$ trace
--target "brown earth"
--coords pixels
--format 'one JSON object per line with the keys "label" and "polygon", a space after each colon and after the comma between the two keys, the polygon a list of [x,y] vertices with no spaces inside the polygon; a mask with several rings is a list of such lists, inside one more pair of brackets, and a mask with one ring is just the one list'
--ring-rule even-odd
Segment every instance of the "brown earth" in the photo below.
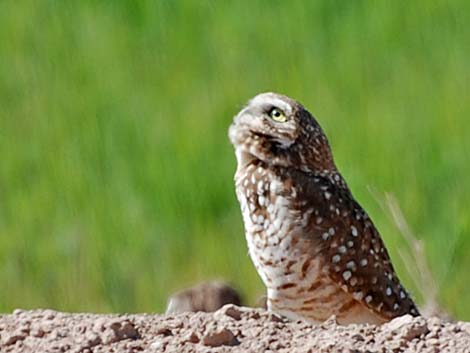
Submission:
{"label": "brown earth", "polygon": [[253,309],[227,305],[214,313],[186,313],[175,315],[125,314],[121,315],[99,314],[77,314],[63,313],[50,310],[37,310],[33,311],[15,310],[12,314],[0,315],[0,352],[264,352],[268,351],[277,352],[470,352],[470,323],[462,322],[445,322],[437,318],[413,318],[409,316],[403,316],[381,326],[361,325],[338,326],[333,318],[321,325],[311,325],[302,321],[294,322],[288,321],[262,309]]}

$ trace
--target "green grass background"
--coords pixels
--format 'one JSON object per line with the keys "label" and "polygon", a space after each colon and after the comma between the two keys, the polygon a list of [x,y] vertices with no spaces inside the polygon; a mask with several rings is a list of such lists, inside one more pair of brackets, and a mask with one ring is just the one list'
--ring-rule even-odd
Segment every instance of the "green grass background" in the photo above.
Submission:
{"label": "green grass background", "polygon": [[468,1],[211,1],[45,1],[0,1],[0,310],[45,307],[73,311],[121,312],[162,311],[169,293],[201,280],[218,277],[234,282],[251,304],[264,289],[249,259],[232,181],[236,161],[227,137],[227,127],[238,110],[251,96],[263,91],[278,91],[296,98],[312,111],[328,134],[338,164],[358,200],[368,210],[383,235],[401,278],[412,291],[416,288],[397,252],[405,243],[368,190],[369,185],[379,192],[394,192],[411,227],[425,243],[427,258],[440,289],[439,300],[457,318],[470,320],[470,179],[470,64],[470,8]]}

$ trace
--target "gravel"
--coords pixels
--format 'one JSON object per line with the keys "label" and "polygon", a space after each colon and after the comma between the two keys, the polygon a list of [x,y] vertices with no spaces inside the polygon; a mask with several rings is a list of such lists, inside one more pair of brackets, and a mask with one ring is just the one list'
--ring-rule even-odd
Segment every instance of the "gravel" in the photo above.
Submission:
{"label": "gravel", "polygon": [[264,310],[239,307],[230,304],[213,313],[186,313],[174,315],[126,314],[117,315],[105,314],[75,314],[44,310],[27,311],[17,309],[12,314],[0,315],[0,352],[184,352],[352,352],[470,352],[470,322],[446,322],[436,318],[414,318],[408,315],[401,317],[381,326],[367,325],[339,326],[333,317],[321,325],[313,325],[300,321],[292,322]]}

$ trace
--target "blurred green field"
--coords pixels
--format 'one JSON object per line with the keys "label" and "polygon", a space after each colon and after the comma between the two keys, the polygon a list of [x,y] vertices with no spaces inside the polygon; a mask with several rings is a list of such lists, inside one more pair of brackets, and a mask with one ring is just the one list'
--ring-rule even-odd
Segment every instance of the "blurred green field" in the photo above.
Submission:
{"label": "blurred green field", "polygon": [[51,307],[59,310],[112,312],[162,311],[169,293],[203,279],[222,277],[237,285],[251,304],[264,289],[248,256],[233,181],[235,158],[227,137],[227,128],[234,115],[251,96],[263,91],[277,91],[298,99],[312,111],[327,132],[338,164],[358,200],[367,209],[383,235],[401,278],[412,291],[415,287],[398,252],[404,242],[367,188],[395,194],[413,231],[425,242],[427,256],[440,289],[439,302],[459,319],[470,320],[470,182],[470,64],[470,2],[460,1],[373,2],[369,1],[150,1],[0,1],[0,313],[19,308]]}

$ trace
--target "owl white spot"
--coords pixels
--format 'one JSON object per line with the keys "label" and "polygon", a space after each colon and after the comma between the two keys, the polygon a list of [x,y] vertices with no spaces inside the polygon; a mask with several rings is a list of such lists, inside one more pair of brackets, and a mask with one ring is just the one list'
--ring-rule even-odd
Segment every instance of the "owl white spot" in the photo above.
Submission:
{"label": "owl white spot", "polygon": [[367,295],[365,298],[366,303],[370,303],[372,300],[373,299],[371,295]]}
{"label": "owl white spot", "polygon": [[357,228],[355,226],[351,226],[351,231],[353,236],[356,237],[357,237],[358,233]]}
{"label": "owl white spot", "polygon": [[378,280],[378,278],[376,277],[372,277],[371,282],[374,284],[376,284]]}
{"label": "owl white spot", "polygon": [[263,196],[259,196],[258,198],[258,202],[261,207],[264,207],[265,203],[265,197]]}
{"label": "owl white spot", "polygon": [[329,237],[329,233],[326,233],[326,232],[322,234],[322,238],[323,240],[327,240]]}
{"label": "owl white spot", "polygon": [[338,251],[341,253],[345,253],[346,251],[346,247],[342,245],[338,247]]}
{"label": "owl white spot", "polygon": [[348,241],[347,244],[348,247],[352,248],[354,244],[353,241]]}
{"label": "owl white spot", "polygon": [[331,197],[331,193],[327,192],[325,192],[324,195],[326,200],[329,200]]}
{"label": "owl white spot", "polygon": [[374,252],[375,254],[374,249],[371,248],[370,250],[370,254],[374,254]]}
{"label": "owl white spot", "polygon": [[340,211],[337,207],[335,211],[337,215],[340,215]]}
{"label": "owl white spot", "polygon": [[259,217],[258,215],[258,222],[259,224],[264,223],[265,219],[261,214]]}
{"label": "owl white spot", "polygon": [[357,300],[362,300],[362,299],[364,295],[362,291],[357,292],[353,293],[353,297]]}
{"label": "owl white spot", "polygon": [[334,178],[336,181],[340,181],[340,177],[337,173],[336,175],[335,173]]}
{"label": "owl white spot", "polygon": [[243,183],[244,184],[242,185],[246,187],[248,184],[248,179],[244,179]]}
{"label": "owl white spot", "polygon": [[361,215],[360,214],[356,214],[356,220],[361,220]]}
{"label": "owl white spot", "polygon": [[393,307],[394,310],[398,310],[400,306],[399,305],[398,303],[395,303]]}
{"label": "owl white spot", "polygon": [[255,185],[257,181],[256,182],[256,178],[254,174],[252,174],[251,179],[252,184]]}
{"label": "owl white spot", "polygon": [[332,257],[332,262],[335,263],[339,262],[341,258],[341,256],[337,254]]}
{"label": "owl white spot", "polygon": [[257,170],[259,174],[263,174],[264,171],[263,168],[259,167],[258,168]]}
{"label": "owl white spot", "polygon": [[400,298],[403,299],[406,297],[406,293],[402,290],[401,289],[399,295],[400,293]]}
{"label": "owl white spot", "polygon": [[335,234],[335,230],[332,226],[328,231],[330,235],[334,235]]}
{"label": "owl white spot", "polygon": [[413,308],[409,311],[413,314],[416,315],[417,313],[417,312],[415,308]]}
{"label": "owl white spot", "polygon": [[352,275],[351,271],[344,271],[342,275],[345,281],[348,281],[352,276]]}
{"label": "owl white spot", "polygon": [[393,276],[390,272],[387,276],[390,281],[393,279]]}
{"label": "owl white spot", "polygon": [[350,281],[350,285],[354,286],[356,285],[358,281],[357,282],[357,278],[353,277],[352,277]]}
{"label": "owl white spot", "polygon": [[316,220],[316,224],[321,224],[323,220],[323,218],[321,217],[317,217]]}
{"label": "owl white spot", "polygon": [[353,270],[356,266],[355,262],[354,261],[350,261],[346,264],[346,268]]}
{"label": "owl white spot", "polygon": [[387,296],[390,296],[392,294],[392,290],[391,287],[387,287],[386,290],[386,292],[385,292]]}
{"label": "owl white spot", "polygon": [[274,245],[278,245],[279,241],[279,238],[277,237],[272,236],[274,237],[269,237],[268,240],[268,244],[272,246]]}
{"label": "owl white spot", "polygon": [[368,261],[366,258],[364,258],[360,260],[360,265],[363,267],[367,265]]}

